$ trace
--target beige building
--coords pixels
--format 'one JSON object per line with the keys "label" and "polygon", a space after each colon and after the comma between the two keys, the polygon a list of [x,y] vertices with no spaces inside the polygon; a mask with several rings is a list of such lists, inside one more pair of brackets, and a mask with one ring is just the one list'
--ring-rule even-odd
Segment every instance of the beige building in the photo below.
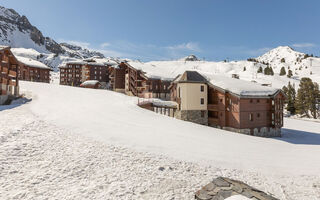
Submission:
{"label": "beige building", "polygon": [[172,94],[171,99],[178,103],[178,107],[175,114],[176,118],[201,124],[206,125],[208,124],[208,114],[207,110],[208,98],[208,87],[206,83],[206,79],[197,72],[193,71],[186,71],[185,73],[179,76],[174,80],[174,84],[172,84],[172,89],[176,91],[171,93]]}

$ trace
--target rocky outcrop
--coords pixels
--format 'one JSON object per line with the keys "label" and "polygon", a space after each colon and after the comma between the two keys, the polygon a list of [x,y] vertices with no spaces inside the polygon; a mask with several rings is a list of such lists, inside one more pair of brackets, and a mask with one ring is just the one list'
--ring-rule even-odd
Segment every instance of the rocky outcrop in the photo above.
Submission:
{"label": "rocky outcrop", "polygon": [[223,200],[231,196],[236,195],[241,195],[254,200],[277,200],[277,199],[267,194],[266,193],[256,189],[240,181],[238,181],[227,178],[222,177],[218,177],[198,191],[197,191],[195,195],[195,199],[200,200]]}

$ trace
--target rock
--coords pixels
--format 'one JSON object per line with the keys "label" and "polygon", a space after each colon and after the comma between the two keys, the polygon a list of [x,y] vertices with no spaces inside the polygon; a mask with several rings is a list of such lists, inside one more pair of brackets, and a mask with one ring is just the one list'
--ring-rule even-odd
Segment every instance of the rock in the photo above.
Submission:
{"label": "rock", "polygon": [[251,199],[266,200],[277,200],[277,199],[263,192],[244,183],[240,181],[234,180],[227,178],[222,177],[218,177],[208,184],[204,186],[201,190],[197,191],[195,195],[195,199],[202,200],[223,200],[231,196],[236,195],[241,195]]}
{"label": "rock", "polygon": [[163,167],[159,167],[158,170],[163,171],[166,169]]}

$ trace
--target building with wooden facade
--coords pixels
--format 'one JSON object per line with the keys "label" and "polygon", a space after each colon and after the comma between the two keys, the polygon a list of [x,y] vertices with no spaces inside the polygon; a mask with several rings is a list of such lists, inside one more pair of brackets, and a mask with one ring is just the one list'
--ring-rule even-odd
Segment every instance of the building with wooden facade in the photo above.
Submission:
{"label": "building with wooden facade", "polygon": [[18,64],[19,64],[16,58],[13,54],[8,46],[0,46],[0,105],[5,103],[10,97],[18,96],[19,94],[19,90],[18,71]]}
{"label": "building with wooden facade", "polygon": [[51,68],[44,64],[38,61],[28,58],[17,56],[16,57],[19,62],[18,72],[18,76],[19,80],[30,81],[35,82],[39,82],[50,83],[50,71],[52,71]]}
{"label": "building with wooden facade", "polygon": [[108,70],[107,71],[108,66],[107,64],[99,63],[92,61],[83,61],[79,62],[68,62],[65,66],[61,66],[60,69],[60,84],[62,85],[79,86],[84,82],[90,80],[96,80],[100,82],[105,88],[109,81]]}
{"label": "building with wooden facade", "polygon": [[206,77],[195,71],[187,71],[176,78],[170,86],[171,92],[171,99],[179,104],[175,116],[176,118],[201,124],[245,134],[267,137],[274,137],[281,136],[281,128],[283,125],[283,108],[285,96],[281,90],[259,85],[258,84],[237,79],[211,75]]}
{"label": "building with wooden facade", "polygon": [[141,97],[142,98],[157,98],[165,100],[170,100],[170,92],[169,87],[171,83],[171,79],[162,79],[164,78],[150,76],[141,69],[127,62],[122,62],[118,65],[110,68],[109,71],[110,84],[110,88],[115,91],[122,92],[128,95]]}

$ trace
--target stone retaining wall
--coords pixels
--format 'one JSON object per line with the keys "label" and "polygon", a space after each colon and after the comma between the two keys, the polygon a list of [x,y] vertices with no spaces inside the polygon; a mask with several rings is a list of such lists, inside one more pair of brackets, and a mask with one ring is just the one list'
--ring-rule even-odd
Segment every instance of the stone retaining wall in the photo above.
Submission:
{"label": "stone retaining wall", "polygon": [[208,125],[208,112],[207,110],[203,110],[204,114],[204,117],[201,117],[201,110],[178,110],[175,112],[175,116],[178,120],[179,119],[186,121],[189,121],[195,123],[204,125]]}

